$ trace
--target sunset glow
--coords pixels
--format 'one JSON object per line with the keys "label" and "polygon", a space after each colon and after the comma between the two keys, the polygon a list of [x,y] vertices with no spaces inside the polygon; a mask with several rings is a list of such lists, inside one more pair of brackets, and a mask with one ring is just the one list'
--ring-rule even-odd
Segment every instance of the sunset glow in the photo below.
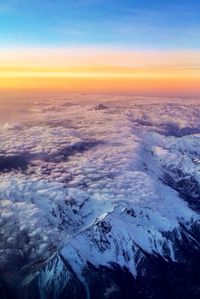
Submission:
{"label": "sunset glow", "polygon": [[110,92],[149,93],[154,92],[166,95],[173,93],[178,94],[196,94],[200,92],[200,53],[196,51],[169,52],[165,51],[143,51],[139,52],[120,50],[86,49],[80,51],[77,49],[43,49],[29,50],[22,49],[15,51],[1,51],[0,66],[0,90],[11,89],[26,90],[31,89],[45,91],[50,90],[96,92]]}
{"label": "sunset glow", "polygon": [[175,299],[200,299],[200,94],[200,0],[0,0],[0,252],[0,299]]}

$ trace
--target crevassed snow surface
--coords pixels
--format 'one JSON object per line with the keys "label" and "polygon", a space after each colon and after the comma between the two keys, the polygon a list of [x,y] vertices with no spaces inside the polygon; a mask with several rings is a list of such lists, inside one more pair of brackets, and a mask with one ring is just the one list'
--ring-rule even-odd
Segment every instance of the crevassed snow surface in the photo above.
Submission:
{"label": "crevassed snow surface", "polygon": [[[69,95],[67,98],[38,100],[30,104],[20,103],[19,108],[23,113],[22,117],[0,123],[0,223],[1,230],[0,247],[0,271],[6,271],[10,262],[17,263],[16,267],[39,260],[50,258],[57,250],[79,276],[86,262],[96,265],[109,265],[113,262],[126,267],[136,278],[139,262],[144,252],[161,256],[167,260],[177,261],[181,258],[173,238],[169,238],[169,234],[175,234],[178,239],[182,238],[181,232],[183,223],[189,232],[193,225],[199,223],[198,202],[200,178],[200,112],[199,99],[170,99],[125,97]],[[191,204],[183,197],[187,192],[197,200]],[[184,181],[181,186],[177,182],[187,178],[189,187],[185,189]],[[194,236],[189,234],[188,239],[195,244]],[[22,118],[28,108],[29,118]]]}

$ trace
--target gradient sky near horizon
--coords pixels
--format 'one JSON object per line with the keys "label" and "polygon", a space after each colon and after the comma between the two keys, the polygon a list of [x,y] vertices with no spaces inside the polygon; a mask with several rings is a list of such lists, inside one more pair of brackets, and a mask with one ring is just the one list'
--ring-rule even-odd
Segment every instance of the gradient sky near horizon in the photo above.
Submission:
{"label": "gradient sky near horizon", "polygon": [[108,92],[128,92],[148,94],[200,94],[200,0],[150,0],[112,0],[108,1],[104,0],[42,0],[0,0],[0,89],[21,89],[83,91]]}

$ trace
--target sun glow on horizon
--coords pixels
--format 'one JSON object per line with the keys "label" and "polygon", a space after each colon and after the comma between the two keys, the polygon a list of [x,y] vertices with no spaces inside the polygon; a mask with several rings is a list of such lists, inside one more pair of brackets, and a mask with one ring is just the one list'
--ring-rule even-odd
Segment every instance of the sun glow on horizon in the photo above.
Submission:
{"label": "sun glow on horizon", "polygon": [[0,51],[0,90],[10,90],[14,89],[23,90],[33,89],[34,90],[56,90],[96,92],[137,92],[144,93],[153,91],[164,94],[171,93],[200,93],[200,52],[196,51],[174,51],[170,52],[164,51],[157,52],[149,51],[131,51],[95,49],[25,49],[20,49],[13,51]]}

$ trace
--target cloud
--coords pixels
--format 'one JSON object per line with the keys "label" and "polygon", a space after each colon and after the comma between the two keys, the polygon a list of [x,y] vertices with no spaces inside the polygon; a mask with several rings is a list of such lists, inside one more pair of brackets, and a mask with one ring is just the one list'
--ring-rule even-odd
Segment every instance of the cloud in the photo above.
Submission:
{"label": "cloud", "polygon": [[[142,98],[83,95],[68,95],[68,99],[53,100],[47,99],[34,102],[27,109],[32,111],[29,121],[17,127],[10,125],[0,126],[0,161],[3,165],[12,164],[7,171],[0,170],[0,225],[1,229],[0,248],[0,266],[2,271],[7,270],[12,274],[12,264],[18,269],[23,265],[49,257],[55,251],[60,249],[64,242],[69,250],[78,250],[81,245],[82,257],[96,263],[109,263],[111,258],[116,263],[117,244],[120,243],[120,264],[134,266],[132,256],[123,238],[131,236],[132,241],[148,252],[162,252],[163,231],[172,231],[179,226],[179,221],[195,221],[199,216],[174,192],[166,188],[159,179],[159,168],[164,160],[164,152],[172,151],[178,168],[180,153],[190,144],[191,148],[186,155],[190,155],[196,143],[187,136],[176,139],[175,134],[162,134],[171,130],[171,126],[180,129],[194,128],[194,134],[199,122],[199,99],[191,101],[180,99]],[[21,166],[21,159],[29,159],[24,170]],[[125,250],[130,258],[130,263],[122,256]],[[102,102],[108,109],[95,109]],[[185,166],[192,160],[188,157]],[[194,174],[199,169],[194,165]],[[113,237],[119,242],[114,244]],[[26,111],[23,105],[19,109]],[[156,242],[151,242],[152,235]],[[164,237],[164,243],[169,242]]]}
{"label": "cloud", "polygon": [[18,268],[19,266],[44,257],[48,258],[49,254],[57,248],[59,238],[59,234],[56,228],[50,230],[48,219],[43,211],[32,204],[24,202],[13,202],[13,201],[4,199],[0,201],[1,214],[0,217],[1,237],[0,244],[0,272],[5,273],[10,272],[10,268],[12,269]]}

